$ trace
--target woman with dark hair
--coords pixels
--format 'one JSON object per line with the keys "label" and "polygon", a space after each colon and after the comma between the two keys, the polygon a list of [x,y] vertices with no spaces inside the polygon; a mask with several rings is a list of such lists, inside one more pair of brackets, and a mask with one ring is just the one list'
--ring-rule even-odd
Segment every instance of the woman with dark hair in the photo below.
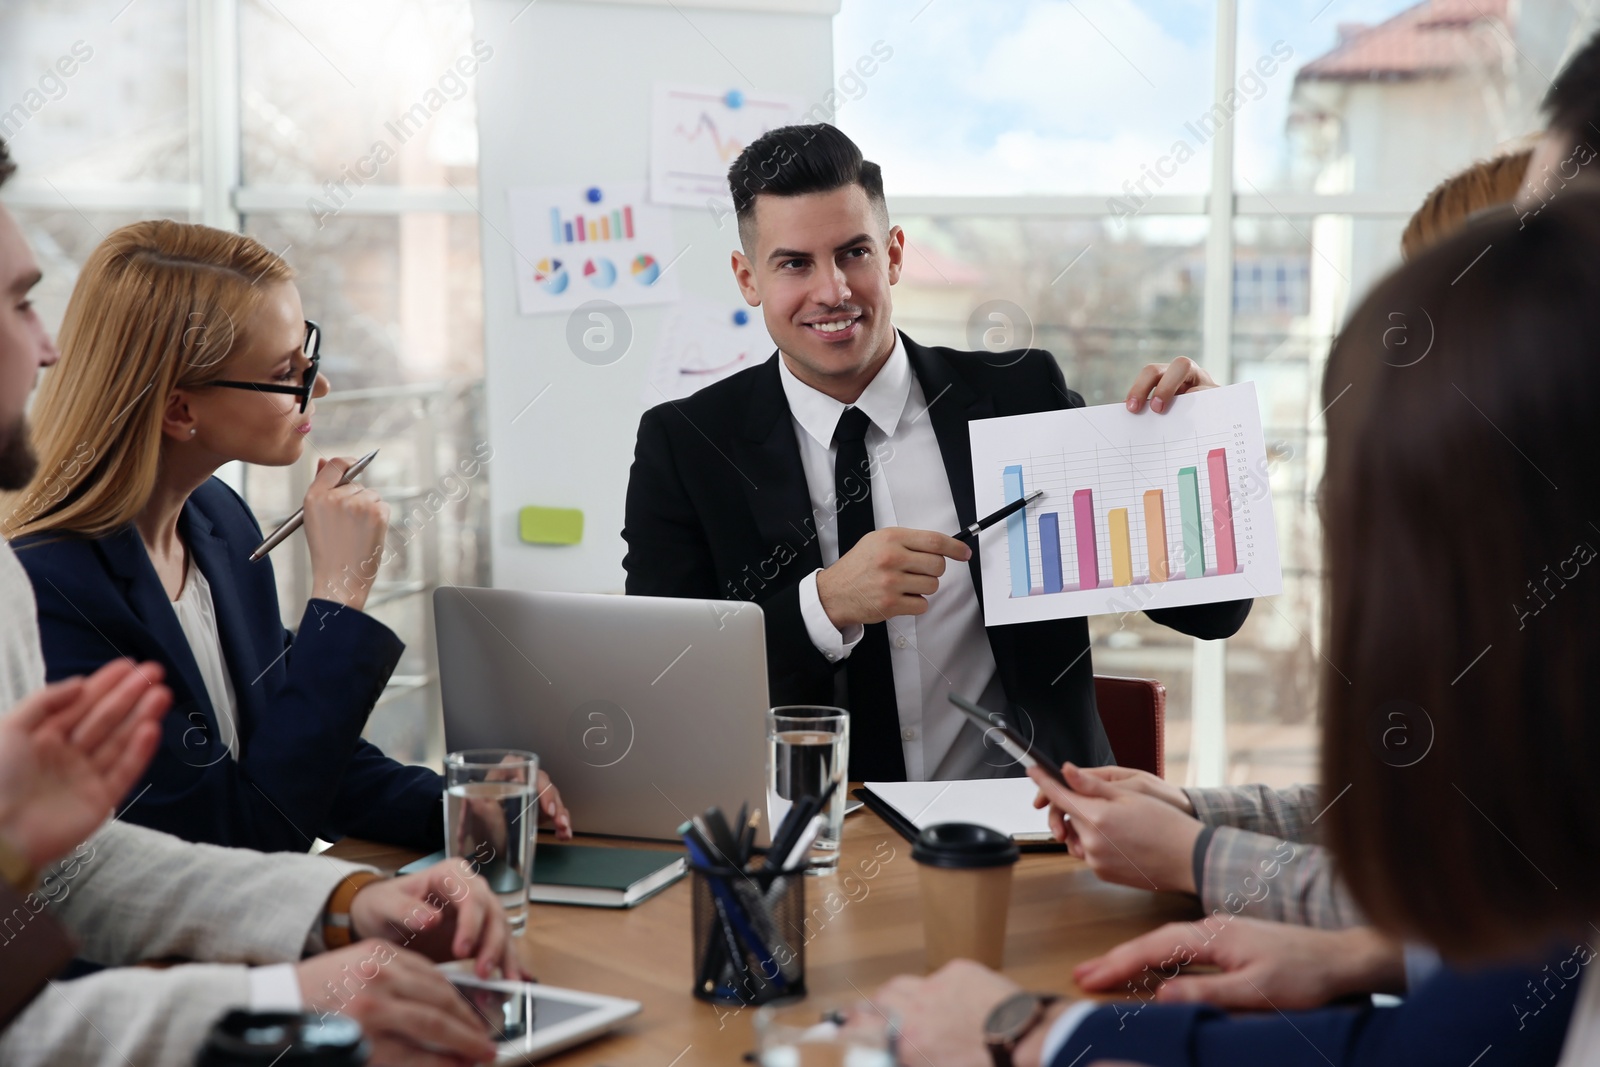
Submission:
{"label": "woman with dark hair", "polygon": [[[1086,1053],[1153,1064],[1554,1064],[1600,1063],[1600,983],[1590,969],[1600,936],[1600,697],[1589,683],[1591,651],[1600,622],[1600,575],[1587,573],[1600,545],[1600,465],[1594,461],[1592,396],[1600,395],[1600,196],[1572,191],[1533,219],[1482,222],[1429,249],[1380,283],[1353,314],[1330,354],[1324,385],[1329,439],[1322,502],[1328,565],[1329,644],[1324,648],[1322,781],[1343,791],[1321,817],[1335,862],[1362,912],[1385,934],[1434,946],[1448,963],[1396,1008],[1360,1007],[1234,1018],[1202,1005],[1047,1003],[973,963],[959,961],[928,979],[898,978],[878,993],[879,1006],[901,1013],[908,1041],[936,1064],[982,1062],[986,1037],[1019,1067],[1073,1064]],[[1396,760],[1385,734],[1398,721],[1415,731],[1421,757]],[[1052,803],[1074,814],[1075,796],[1033,771]],[[1403,360],[1386,343],[1399,321],[1415,334]]]}

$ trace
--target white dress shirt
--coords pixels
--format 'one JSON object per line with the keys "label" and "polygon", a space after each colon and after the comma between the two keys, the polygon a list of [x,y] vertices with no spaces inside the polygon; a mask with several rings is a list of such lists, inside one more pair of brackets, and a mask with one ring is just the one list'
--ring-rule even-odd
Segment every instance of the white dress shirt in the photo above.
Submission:
{"label": "white dress shirt", "polygon": [[220,638],[214,605],[208,582],[190,554],[182,590],[172,605],[189,644],[215,713],[219,732],[231,758],[238,760],[239,746],[235,691],[220,646]]}
{"label": "white dress shirt", "polygon": [[[887,619],[888,639],[907,779],[912,781],[999,777],[1023,773],[1001,750],[984,745],[983,734],[946,699],[950,690],[998,711],[1005,703],[968,564],[950,560],[925,614]],[[871,420],[864,440],[871,463],[871,495],[875,528],[904,527],[952,533],[960,527],[939,443],[927,413],[928,406],[897,333],[890,357],[854,405]],[[834,468],[834,431],[847,406],[800,381],[780,357],[780,377],[794,423],[824,566],[831,566],[839,557]],[[848,656],[862,637],[863,626],[853,624],[842,634],[821,606],[814,572],[802,580],[799,591],[802,616],[813,644],[833,663]]]}

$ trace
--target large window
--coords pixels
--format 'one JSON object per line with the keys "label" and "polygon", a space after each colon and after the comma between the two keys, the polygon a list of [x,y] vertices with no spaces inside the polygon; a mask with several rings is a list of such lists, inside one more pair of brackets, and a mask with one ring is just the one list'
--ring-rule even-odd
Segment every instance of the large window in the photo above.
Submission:
{"label": "large window", "polygon": [[[1263,402],[1286,591],[1257,604],[1242,633],[1225,643],[1197,643],[1140,618],[1093,621],[1097,670],[1161,678],[1170,690],[1169,760],[1175,776],[1199,783],[1314,778],[1317,691],[1324,673],[1317,483],[1322,469],[1322,360],[1351,300],[1397,261],[1399,228],[1433,183],[1534,129],[1546,81],[1588,29],[1569,5],[1488,0],[1005,0],[843,0],[835,25],[836,120],[883,167],[894,216],[909,232],[911,256],[896,298],[898,324],[924,341],[974,348],[972,313],[992,299],[1015,304],[1017,326],[1060,358],[1069,383],[1094,404],[1118,400],[1139,365],[1193,355],[1223,381],[1255,380]],[[38,303],[54,328],[84,256],[113,228],[139,218],[169,217],[251,232],[295,266],[308,313],[329,323],[325,365],[334,386],[302,466],[226,472],[268,524],[296,506],[318,456],[383,448],[370,479],[393,503],[395,560],[383,571],[374,610],[402,634],[409,652],[368,732],[402,759],[439,755],[437,691],[426,595],[438,583],[487,581],[484,484],[448,481],[455,459],[485,440],[476,146],[470,0],[13,0],[0,7],[0,128],[23,168],[6,194],[48,272]],[[302,539],[274,554],[287,622],[297,621],[310,582]],[[874,57],[872,76],[845,77],[864,55]]]}
{"label": "large window", "polygon": [[1589,28],[1560,5],[1398,0],[1024,0],[1003,4],[928,4],[921,0],[843,0],[834,40],[840,71],[882,41],[893,56],[843,100],[836,121],[883,167],[892,215],[907,229],[911,255],[895,300],[898,324],[923,340],[974,348],[967,318],[986,301],[1010,300],[1036,344],[1056,354],[1069,381],[1091,404],[1119,401],[1138,366],[1183,354],[1197,359],[1223,381],[1255,380],[1261,398],[1285,580],[1283,594],[1258,601],[1242,632],[1227,642],[1198,643],[1139,617],[1091,619],[1097,672],[1158,678],[1169,687],[1168,774],[1194,783],[1315,781],[1318,686],[1331,666],[1321,652],[1320,526],[1314,505],[1322,454],[1321,372],[1329,342],[1353,299],[1398,261],[1398,237],[1407,217],[1437,181],[1538,127],[1536,107],[1548,78]]}
{"label": "large window", "polygon": [[[476,121],[471,79],[456,62],[473,51],[469,0],[340,0],[142,0],[114,3],[21,1],[0,7],[0,129],[21,168],[6,194],[47,272],[38,302],[47,325],[56,330],[79,267],[94,246],[116,227],[142,218],[168,217],[247,232],[284,256],[294,269],[307,315],[325,324],[323,367],[334,390],[319,402],[315,433],[301,463],[291,468],[224,468],[222,475],[242,491],[265,527],[297,508],[319,457],[382,450],[365,479],[391,503],[390,562],[382,569],[367,608],[402,637],[408,649],[368,726],[367,736],[399,759],[437,763],[443,751],[428,595],[439,584],[488,584],[486,472],[465,483],[456,462],[488,439],[483,421],[482,282],[476,207]],[[286,625],[297,625],[311,589],[304,539],[296,537],[272,554]]]}

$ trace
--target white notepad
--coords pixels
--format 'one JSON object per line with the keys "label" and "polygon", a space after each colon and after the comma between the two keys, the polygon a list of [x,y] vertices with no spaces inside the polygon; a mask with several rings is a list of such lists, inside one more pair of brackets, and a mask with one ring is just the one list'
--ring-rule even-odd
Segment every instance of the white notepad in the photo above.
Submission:
{"label": "white notepad", "polygon": [[1034,809],[1032,803],[1039,789],[1025,776],[993,779],[932,782],[866,782],[865,787],[896,809],[920,830],[930,825],[947,822],[965,822],[988,826],[1021,842],[1051,840],[1047,809]]}

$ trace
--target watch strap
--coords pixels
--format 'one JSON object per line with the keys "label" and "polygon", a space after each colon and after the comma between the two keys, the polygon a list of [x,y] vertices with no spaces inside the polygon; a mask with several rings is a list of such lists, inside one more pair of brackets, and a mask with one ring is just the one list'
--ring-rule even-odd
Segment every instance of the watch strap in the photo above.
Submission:
{"label": "watch strap", "polygon": [[337,884],[330,896],[324,911],[322,934],[325,947],[330,950],[349,946],[354,941],[350,910],[354,899],[362,888],[374,881],[381,880],[382,876],[372,871],[356,871],[348,875]]}
{"label": "watch strap", "polygon": [[1051,993],[1031,993],[1035,1000],[1035,1008],[1032,1018],[1018,1031],[1012,1036],[1002,1039],[989,1038],[986,1043],[995,1067],[1013,1067],[1013,1053],[1022,1040],[1043,1021],[1050,1007],[1061,999],[1059,995]]}

